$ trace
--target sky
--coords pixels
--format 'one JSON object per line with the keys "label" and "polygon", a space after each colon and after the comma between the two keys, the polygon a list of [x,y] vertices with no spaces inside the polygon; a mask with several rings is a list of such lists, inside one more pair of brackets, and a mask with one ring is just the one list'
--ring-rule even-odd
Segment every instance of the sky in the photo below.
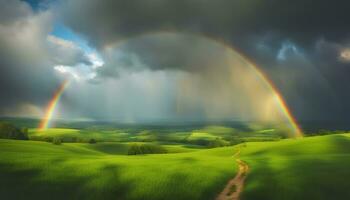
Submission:
{"label": "sky", "polygon": [[74,119],[115,120],[126,122],[154,120],[204,120],[219,119],[242,120],[281,120],[279,106],[272,98],[273,92],[266,88],[250,65],[254,63],[276,87],[297,120],[336,120],[349,121],[350,103],[349,83],[350,67],[350,2],[341,0],[331,3],[325,0],[312,1],[298,0],[293,1],[283,0],[153,0],[147,1],[99,0],[0,0],[0,116],[43,117],[47,105],[56,89],[66,80],[71,81],[61,98],[55,113],[55,118]]}

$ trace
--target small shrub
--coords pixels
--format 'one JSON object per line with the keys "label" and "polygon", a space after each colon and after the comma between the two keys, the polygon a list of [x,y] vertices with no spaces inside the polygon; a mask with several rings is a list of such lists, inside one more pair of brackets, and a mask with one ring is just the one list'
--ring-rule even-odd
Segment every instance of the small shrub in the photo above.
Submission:
{"label": "small shrub", "polygon": [[231,143],[224,140],[217,138],[217,139],[209,141],[208,147],[213,148],[218,147],[229,146],[230,144]]}
{"label": "small shrub", "polygon": [[78,142],[78,138],[76,137],[71,137],[71,140],[70,141],[74,143]]}
{"label": "small shrub", "polygon": [[161,145],[149,144],[137,144],[135,143],[130,145],[128,151],[128,155],[149,154],[158,154],[167,153],[167,150],[163,147]]}
{"label": "small shrub", "polygon": [[59,138],[53,138],[52,141],[53,144],[57,145],[61,145],[62,144],[62,140]]}
{"label": "small shrub", "polygon": [[90,139],[89,142],[91,144],[96,144],[98,142],[94,139]]}

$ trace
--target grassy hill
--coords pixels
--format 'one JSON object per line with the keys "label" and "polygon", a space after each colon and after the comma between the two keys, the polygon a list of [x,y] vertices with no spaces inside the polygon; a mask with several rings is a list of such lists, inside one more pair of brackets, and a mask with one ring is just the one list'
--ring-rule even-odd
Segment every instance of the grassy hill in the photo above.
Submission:
{"label": "grassy hill", "polygon": [[310,199],[326,200],[333,199],[350,199],[350,183],[348,179],[350,175],[350,134],[340,134],[338,135],[321,136],[299,139],[289,139],[277,142],[267,142],[247,143],[245,148],[242,144],[241,159],[247,162],[250,167],[250,172],[247,178],[242,200],[253,200],[258,199],[275,200]]}
{"label": "grassy hill", "polygon": [[[70,138],[79,138],[87,141],[91,138],[98,139],[98,144],[89,144],[85,142],[56,145],[47,142],[37,141],[0,140],[0,189],[1,199],[63,199],[67,197],[74,199],[190,199],[213,199],[224,187],[228,180],[235,176],[237,170],[237,166],[232,155],[240,149],[240,158],[246,162],[250,168],[242,195],[243,200],[284,199],[288,200],[297,199],[350,199],[350,184],[347,180],[350,175],[350,134],[340,134],[273,141],[264,141],[264,137],[273,138],[273,133],[267,129],[260,133],[254,131],[250,136],[242,135],[242,137],[260,137],[259,142],[247,142],[234,146],[209,149],[194,144],[173,142],[168,140],[161,141],[159,136],[152,131],[147,131],[128,133],[118,130],[101,131],[70,129],[49,129],[43,132],[37,131],[33,129],[29,135],[31,139],[43,139],[47,137],[59,137],[69,142]],[[172,138],[176,141],[207,140],[224,139],[235,133],[233,129],[218,127],[208,127],[204,129],[198,129],[188,132],[180,132],[168,133],[165,137]],[[137,155],[127,156],[129,143],[148,143],[160,145],[167,150],[168,154]],[[154,137],[154,141],[147,140]]]}
{"label": "grassy hill", "polygon": [[[64,199],[68,198],[73,199],[213,199],[226,183],[236,172],[236,166],[232,156],[234,152],[232,147],[199,150],[183,153],[132,156],[122,155],[110,155],[114,153],[123,152],[123,146],[114,146],[110,143],[92,144],[83,144],[75,143],[56,145],[47,142],[6,140],[0,139],[0,189],[1,199]],[[187,147],[176,145],[172,148],[185,148]]]}

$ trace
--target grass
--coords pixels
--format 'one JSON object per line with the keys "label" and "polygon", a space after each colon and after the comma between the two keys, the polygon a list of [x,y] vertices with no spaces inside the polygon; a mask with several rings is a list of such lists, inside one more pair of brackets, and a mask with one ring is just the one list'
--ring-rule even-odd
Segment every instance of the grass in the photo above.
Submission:
{"label": "grass", "polygon": [[257,142],[247,143],[246,147],[242,147],[241,158],[249,164],[250,168],[243,194],[243,200],[265,199],[274,200],[278,200],[282,199],[286,200],[299,199],[316,199],[320,200],[327,199],[350,199],[350,191],[348,190],[350,184],[347,178],[350,177],[350,134],[341,134],[339,135],[334,135],[313,137],[300,139],[289,139],[276,142]]}
{"label": "grass", "polygon": [[[93,138],[98,140],[98,144],[76,143],[64,143],[60,145],[54,145],[46,142],[28,141],[0,140],[0,193],[4,199],[63,199],[67,197],[74,199],[182,199],[213,199],[222,190],[229,179],[235,176],[237,168],[233,155],[240,147],[241,151],[240,158],[246,162],[250,168],[242,195],[243,200],[267,199],[272,200],[313,199],[323,200],[330,199],[350,199],[350,183],[347,179],[350,175],[350,134],[340,134],[332,135],[280,140],[274,129],[264,129],[243,134],[232,128],[216,126],[211,126],[190,131],[178,132],[170,132],[165,135],[157,134],[157,131],[125,132],[121,130],[100,131],[71,129],[50,129],[42,132],[32,129],[29,136],[33,139],[41,139],[47,137],[62,137],[67,140],[76,137],[87,140]],[[135,142],[162,144],[169,154],[162,154],[127,156],[128,145]],[[206,149],[202,146],[180,143],[193,140],[214,140],[218,138],[228,138],[233,136],[242,138],[246,143],[229,147]],[[163,137],[167,137],[163,142],[159,139]],[[277,141],[264,141],[273,139]]]}
{"label": "grass", "polygon": [[188,141],[201,139],[206,140],[215,140],[217,137],[218,139],[218,137],[210,133],[204,132],[194,132],[186,139],[190,140]]}
{"label": "grass", "polygon": [[201,149],[203,149],[204,148],[196,145],[192,145],[176,144],[167,144],[165,145],[161,145],[166,149],[168,153],[179,153],[190,152],[197,151]]}
{"label": "grass", "polygon": [[[125,144],[116,145],[112,143],[90,144],[65,143],[61,145],[55,145],[46,142],[5,140],[0,139],[0,193],[2,198],[7,199],[64,199],[68,197],[72,199],[213,199],[226,183],[236,172],[236,166],[232,156],[234,152],[232,147],[219,148],[213,149],[193,150],[189,147],[190,152],[169,154],[131,156],[111,154],[121,154],[125,149]],[[175,144],[172,148],[185,149],[186,147]]]}

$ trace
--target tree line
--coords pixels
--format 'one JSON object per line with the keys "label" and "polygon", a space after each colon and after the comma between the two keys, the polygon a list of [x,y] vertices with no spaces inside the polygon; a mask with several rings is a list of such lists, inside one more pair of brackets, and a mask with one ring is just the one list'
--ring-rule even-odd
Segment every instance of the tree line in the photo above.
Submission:
{"label": "tree line", "polygon": [[27,140],[29,139],[28,134],[28,129],[26,128],[19,128],[10,123],[6,122],[0,122],[0,138],[5,139],[12,139],[23,140]]}

